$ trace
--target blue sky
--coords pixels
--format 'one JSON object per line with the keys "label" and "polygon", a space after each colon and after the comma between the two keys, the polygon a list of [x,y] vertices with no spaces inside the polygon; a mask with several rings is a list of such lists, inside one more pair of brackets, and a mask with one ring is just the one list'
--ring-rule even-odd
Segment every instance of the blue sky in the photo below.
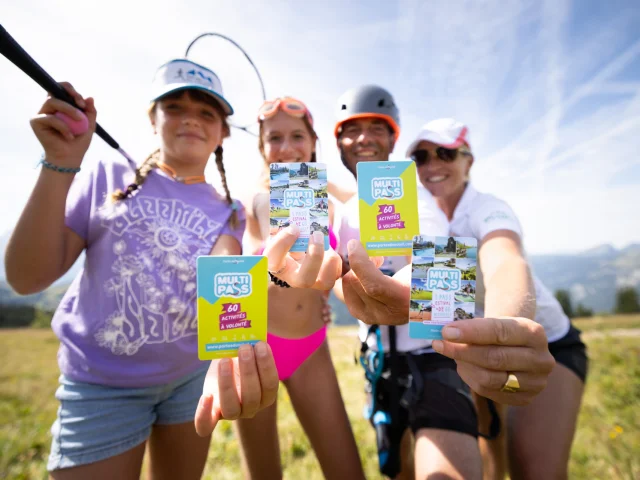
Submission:
{"label": "blue sky", "polygon": [[[329,179],[347,186],[353,181],[340,164],[332,135],[335,101],[346,88],[374,82],[392,91],[401,112],[402,133],[394,155],[398,160],[423,123],[437,117],[452,116],[468,124],[476,161],[471,173],[477,188],[507,200],[520,217],[525,233],[525,244],[529,253],[555,253],[582,250],[607,242],[619,247],[640,240],[637,192],[640,186],[640,39],[640,4],[636,1],[427,1],[419,0],[340,2],[264,1],[122,1],[100,2],[28,0],[3,7],[2,25],[58,80],[71,80],[82,93],[95,96],[101,125],[130,153],[141,160],[156,145],[145,114],[151,77],[160,64],[183,55],[190,41],[205,30],[227,34],[244,47],[258,66],[270,97],[287,94],[301,98],[312,110],[321,140],[320,159],[329,165]],[[2,113],[0,117],[0,202],[3,206],[0,234],[13,228],[38,174],[34,167],[42,152],[27,123],[44,99],[42,90],[2,56],[0,63]],[[242,55],[220,40],[203,40],[192,50],[192,58],[213,68],[220,76],[239,123],[251,122],[261,101],[255,77]],[[233,196],[248,195],[261,165],[255,138],[236,130],[225,144],[225,161]],[[86,159],[87,163],[117,155],[96,136]],[[217,173],[213,161],[205,173],[217,183]]]}

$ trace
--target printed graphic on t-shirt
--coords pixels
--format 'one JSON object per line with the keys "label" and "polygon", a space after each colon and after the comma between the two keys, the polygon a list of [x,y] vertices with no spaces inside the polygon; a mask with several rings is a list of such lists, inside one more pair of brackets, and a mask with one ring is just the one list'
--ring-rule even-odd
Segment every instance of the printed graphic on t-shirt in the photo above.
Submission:
{"label": "printed graphic on t-shirt", "polygon": [[102,225],[120,239],[113,243],[112,250],[115,257],[112,267],[113,275],[104,282],[104,295],[115,297],[118,308],[109,315],[104,324],[94,335],[99,345],[109,349],[116,355],[135,355],[144,344],[170,343],[197,334],[196,303],[196,258],[200,255],[208,255],[220,232],[223,225],[213,220],[200,209],[181,201],[140,195],[106,208],[101,211]]}
{"label": "printed graphic on t-shirt", "polygon": [[506,212],[501,210],[494,210],[483,219],[484,223],[488,223],[499,220],[513,220],[513,217]]}

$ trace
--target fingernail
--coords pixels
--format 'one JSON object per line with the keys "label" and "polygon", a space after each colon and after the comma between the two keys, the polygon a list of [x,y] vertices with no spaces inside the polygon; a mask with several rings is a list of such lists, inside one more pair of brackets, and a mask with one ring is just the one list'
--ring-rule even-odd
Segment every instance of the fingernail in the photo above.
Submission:
{"label": "fingernail", "polygon": [[231,375],[231,360],[227,358],[223,359],[222,359],[220,366],[221,370],[221,375],[227,376]]}
{"label": "fingernail", "polygon": [[247,345],[244,345],[239,348],[239,355],[242,360],[250,360],[252,355],[251,350],[251,346]]}
{"label": "fingernail", "polygon": [[79,107],[84,108],[86,107],[86,103],[82,98],[78,98],[76,102]]}
{"label": "fingernail", "polygon": [[256,343],[255,350],[258,357],[263,358],[267,357],[268,353],[268,349],[266,344],[262,342]]}
{"label": "fingernail", "polygon": [[460,338],[461,337],[461,333],[459,329],[455,327],[447,327],[449,326],[442,328],[442,336],[447,340],[456,340]]}
{"label": "fingernail", "polygon": [[311,236],[312,243],[316,245],[323,245],[324,243],[324,235],[322,232],[318,231],[314,231]]}
{"label": "fingernail", "polygon": [[353,239],[349,241],[347,245],[348,252],[350,253],[354,251],[357,245],[357,240]]}
{"label": "fingernail", "polygon": [[443,352],[443,342],[439,340],[436,340],[432,341],[432,347],[436,352],[441,353]]}
{"label": "fingernail", "polygon": [[295,223],[291,223],[287,228],[288,233],[297,236],[299,235],[299,228]]}

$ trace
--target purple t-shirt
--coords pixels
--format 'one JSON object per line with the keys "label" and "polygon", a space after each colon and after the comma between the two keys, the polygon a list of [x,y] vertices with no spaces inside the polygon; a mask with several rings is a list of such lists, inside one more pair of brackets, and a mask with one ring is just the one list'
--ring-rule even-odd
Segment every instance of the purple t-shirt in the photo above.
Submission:
{"label": "purple t-shirt", "polygon": [[245,226],[244,209],[239,209],[241,222],[236,230],[229,226],[231,209],[224,198],[207,183],[187,185],[176,182],[158,169],[152,170],[141,188],[131,197],[113,204],[107,197],[117,189],[124,189],[134,180],[134,173],[126,162],[101,162],[88,173],[76,176],[66,201],[66,224],[85,240],[87,245],[84,267],[68,289],[53,317],[52,327],[61,342],[58,357],[60,372],[76,381],[120,387],[143,387],[168,383],[203,366],[197,355],[196,282],[196,257],[210,253],[220,235],[229,234],[241,241]]}

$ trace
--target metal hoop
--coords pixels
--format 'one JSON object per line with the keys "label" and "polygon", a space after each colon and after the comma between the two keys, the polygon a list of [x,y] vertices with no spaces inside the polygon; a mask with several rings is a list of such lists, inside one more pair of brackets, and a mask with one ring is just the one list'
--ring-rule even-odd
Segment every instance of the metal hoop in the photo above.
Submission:
{"label": "metal hoop", "polygon": [[[248,61],[255,72],[260,84],[263,101],[266,101],[266,92],[263,80],[258,69],[248,54],[239,44],[232,39],[222,34],[214,32],[206,32],[196,37],[188,46],[185,52],[185,58],[187,58],[190,50],[197,41],[208,36],[219,37],[231,43],[240,50]],[[252,122],[253,123],[243,126],[230,123],[231,127],[241,130],[253,136],[258,136],[247,129],[256,123]]]}

